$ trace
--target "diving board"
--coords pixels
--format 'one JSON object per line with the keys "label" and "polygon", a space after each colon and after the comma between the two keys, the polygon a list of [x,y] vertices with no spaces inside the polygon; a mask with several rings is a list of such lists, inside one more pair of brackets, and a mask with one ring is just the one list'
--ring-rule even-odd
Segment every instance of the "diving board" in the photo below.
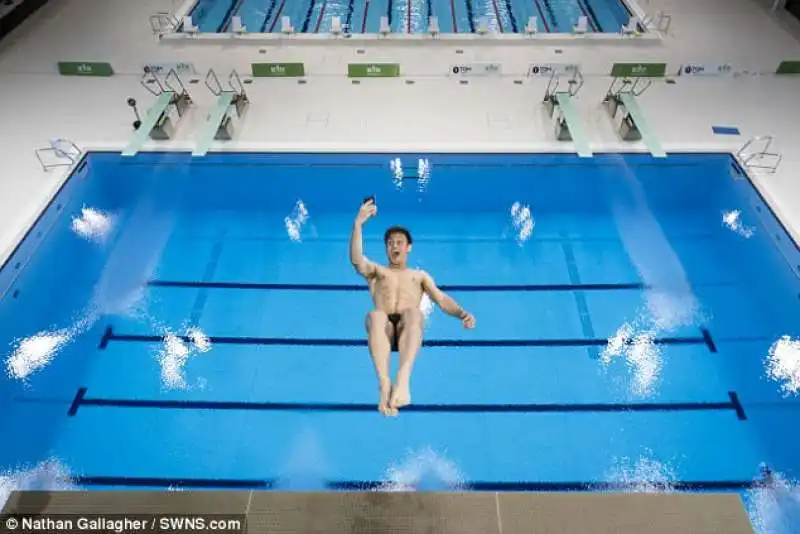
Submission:
{"label": "diving board", "polygon": [[228,127],[226,123],[230,121],[229,113],[235,94],[231,92],[224,92],[218,96],[215,107],[208,113],[206,122],[204,123],[196,143],[195,148],[192,152],[192,156],[202,156],[206,154],[213,140],[222,136],[226,136],[230,139]]}
{"label": "diving board", "polygon": [[125,156],[135,156],[141,148],[145,141],[155,133],[156,138],[169,138],[172,128],[171,121],[167,113],[168,108],[173,100],[174,92],[170,91],[164,91],[159,95],[157,100],[153,106],[146,112],[144,119],[139,126],[136,132],[120,155]]}
{"label": "diving board", "polygon": [[231,140],[233,136],[233,128],[231,111],[235,108],[237,116],[241,119],[248,108],[249,100],[237,72],[233,69],[228,78],[228,84],[231,90],[224,90],[214,70],[210,69],[206,76],[205,83],[207,87],[217,98],[215,105],[208,113],[191,156],[205,156],[214,140]]}
{"label": "diving board", "polygon": [[575,146],[577,152],[580,157],[592,157],[592,152],[589,146],[589,142],[583,130],[579,115],[572,102],[572,96],[568,93],[564,92],[560,92],[555,95],[558,107],[563,115],[564,120],[566,123],[566,128]]}
{"label": "diving board", "polygon": [[649,80],[641,87],[642,77],[635,80],[614,78],[604,99],[603,103],[612,118],[616,121],[620,137],[625,141],[637,141],[641,139],[653,157],[663,158],[668,157],[660,142],[653,132],[642,111],[636,98],[644,92],[653,83]]}
{"label": "diving board", "polygon": [[[172,68],[162,81],[157,74],[148,70],[140,80],[140,84],[149,92],[157,97],[156,101],[145,114],[144,118],[140,122],[137,112],[137,121],[133,123],[136,131],[120,155],[128,157],[136,155],[140,150],[147,138],[155,140],[166,140],[171,138],[174,133],[174,127],[168,111],[173,105],[179,120],[192,102],[191,98],[176,71]],[[128,98],[128,104],[132,106],[136,112],[136,99]]]}
{"label": "diving board", "polygon": [[651,131],[649,124],[646,120],[642,111],[633,93],[629,92],[621,92],[619,96],[621,103],[629,115],[632,123],[638,130],[641,138],[653,157],[665,157],[667,156],[662,147],[660,142]]}
{"label": "diving board", "polygon": [[568,80],[568,87],[566,91],[558,91],[560,74],[554,70],[547,87],[543,102],[550,116],[554,122],[555,138],[560,141],[572,141],[579,157],[593,157],[589,144],[588,139],[584,132],[578,112],[573,103],[573,99],[583,85],[583,77],[577,69],[572,72],[573,77]]}

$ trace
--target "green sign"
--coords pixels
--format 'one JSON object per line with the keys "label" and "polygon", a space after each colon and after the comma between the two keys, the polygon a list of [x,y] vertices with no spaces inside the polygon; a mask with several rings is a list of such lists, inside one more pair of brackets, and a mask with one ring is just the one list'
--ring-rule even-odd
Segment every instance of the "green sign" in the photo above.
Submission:
{"label": "green sign", "polygon": [[612,68],[611,72],[611,76],[616,77],[661,77],[665,76],[667,63],[615,63]]}
{"label": "green sign", "polygon": [[350,63],[348,66],[348,77],[354,78],[371,77],[400,77],[400,65],[396,63]]}
{"label": "green sign", "polygon": [[782,61],[776,70],[776,74],[800,74],[800,61]]}
{"label": "green sign", "polygon": [[102,62],[58,62],[58,70],[61,75],[74,76],[111,76],[115,73],[110,63]]}
{"label": "green sign", "polygon": [[304,63],[253,63],[251,66],[253,77],[301,77],[305,76]]}

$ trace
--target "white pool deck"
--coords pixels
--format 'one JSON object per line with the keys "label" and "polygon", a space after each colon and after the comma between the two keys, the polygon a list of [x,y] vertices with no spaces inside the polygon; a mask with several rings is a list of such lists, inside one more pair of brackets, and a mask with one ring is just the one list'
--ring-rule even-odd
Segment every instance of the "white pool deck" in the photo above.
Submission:
{"label": "white pool deck", "polygon": [[[145,63],[191,62],[202,78],[209,67],[226,76],[233,67],[245,76],[251,62],[303,61],[307,69],[306,85],[298,85],[295,79],[257,79],[246,88],[252,103],[234,141],[223,145],[232,150],[463,151],[573,151],[572,144],[555,141],[549,120],[541,105],[547,79],[524,77],[531,62],[580,62],[587,81],[575,102],[594,151],[645,150],[643,143],[622,143],[600,103],[611,79],[606,75],[614,61],[665,61],[674,72],[681,63],[730,63],[737,69],[772,73],[781,60],[800,60],[800,24],[788,15],[777,16],[753,0],[642,0],[639,5],[649,13],[662,10],[673,16],[670,32],[659,44],[533,41],[524,46],[438,43],[424,49],[412,43],[324,44],[255,44],[230,39],[227,43],[161,42],[151,33],[149,14],[173,9],[178,2],[167,0],[53,0],[0,44],[0,114],[3,128],[0,149],[0,260],[4,260],[67,175],[64,167],[44,173],[33,151],[55,137],[71,139],[84,149],[103,148],[121,149],[132,135],[133,113],[124,101],[133,96],[145,107],[155,99],[138,84]],[[658,81],[640,97],[641,106],[666,151],[736,150],[749,138],[759,135],[774,135],[773,149],[784,157],[776,174],[756,177],[759,187],[796,237],[800,230],[800,77],[765,75],[726,77],[677,77],[674,86]],[[171,142],[147,142],[145,149],[191,149],[213,100],[203,83],[187,86],[195,102]],[[365,80],[355,86],[345,76],[348,62],[381,62],[400,62],[403,77]],[[117,75],[107,78],[59,76],[55,67],[57,61],[109,61]],[[446,74],[453,63],[502,62],[503,78],[472,78],[466,86]],[[737,126],[742,136],[714,136],[711,125]]]}

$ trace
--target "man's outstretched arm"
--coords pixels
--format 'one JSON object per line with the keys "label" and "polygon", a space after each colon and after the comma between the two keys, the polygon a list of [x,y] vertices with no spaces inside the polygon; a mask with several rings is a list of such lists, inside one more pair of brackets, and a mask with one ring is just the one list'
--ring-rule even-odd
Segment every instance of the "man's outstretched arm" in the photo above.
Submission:
{"label": "man's outstretched arm", "polygon": [[475,324],[475,317],[465,310],[451,297],[438,288],[432,277],[427,273],[423,273],[423,289],[435,304],[446,313],[461,320],[466,328],[473,328]]}
{"label": "man's outstretched arm", "polygon": [[350,261],[357,272],[366,278],[372,277],[376,271],[376,266],[365,257],[363,253],[362,236],[362,228],[363,224],[367,219],[375,214],[376,209],[373,203],[362,205],[355,220],[350,240]]}

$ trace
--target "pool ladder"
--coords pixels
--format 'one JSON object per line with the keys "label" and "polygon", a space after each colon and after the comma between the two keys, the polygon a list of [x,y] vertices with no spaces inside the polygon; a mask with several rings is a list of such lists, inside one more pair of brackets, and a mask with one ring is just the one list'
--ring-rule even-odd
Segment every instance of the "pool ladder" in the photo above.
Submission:
{"label": "pool ladder", "polygon": [[[71,140],[62,138],[51,141],[50,146],[37,149],[34,152],[43,170],[47,172],[56,167],[67,166],[71,166],[78,162],[83,155],[83,151]],[[54,163],[46,163],[42,156],[44,154],[51,154],[58,160]]]}
{"label": "pool ladder", "polygon": [[[756,136],[749,140],[737,151],[736,156],[743,166],[748,169],[757,169],[772,174],[776,172],[782,160],[782,155],[775,152],[771,152],[770,149],[773,139],[772,135],[765,135],[763,136]],[[755,149],[760,147],[760,150]]]}

